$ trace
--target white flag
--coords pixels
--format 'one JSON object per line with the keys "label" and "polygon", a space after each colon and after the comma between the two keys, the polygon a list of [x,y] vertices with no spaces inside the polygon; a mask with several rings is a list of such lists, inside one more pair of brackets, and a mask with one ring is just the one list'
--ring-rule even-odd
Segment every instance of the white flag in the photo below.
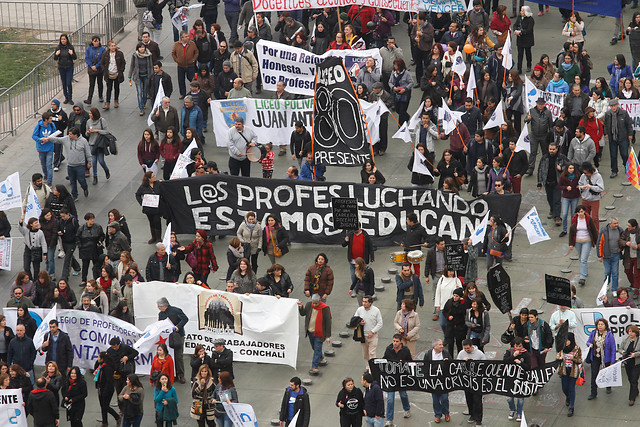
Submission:
{"label": "white flag", "polygon": [[410,143],[412,141],[411,136],[407,122],[405,122],[392,137],[393,138],[402,140],[406,143]]}
{"label": "white flag", "polygon": [[612,387],[622,386],[622,373],[621,368],[622,362],[620,361],[600,370],[597,376],[596,380],[596,384],[599,388]]}
{"label": "white flag", "polygon": [[442,97],[442,106],[438,110],[438,120],[442,121],[443,133],[448,134],[452,132],[456,129],[456,121],[460,121],[463,114],[463,112],[454,112],[450,110],[445,99]]}
{"label": "white flag", "polygon": [[471,236],[470,236],[472,241],[472,245],[475,245],[484,241],[485,236],[489,217],[491,212],[487,212],[482,220],[476,227]]}
{"label": "white flag", "polygon": [[152,115],[156,113],[156,108],[160,109],[162,104],[162,100],[165,95],[164,89],[163,87],[162,80],[161,78],[158,87],[158,91],[155,98],[153,106],[150,113],[148,117],[147,123],[150,128],[153,124],[152,117]]}
{"label": "white flag", "polygon": [[174,324],[168,318],[161,321],[157,321],[147,326],[143,332],[142,336],[134,343],[132,347],[137,350],[141,353],[145,353],[155,345],[159,338],[162,332],[168,330],[170,331],[174,329]]}
{"label": "white flag", "polygon": [[456,73],[462,80],[462,77],[466,71],[466,65],[463,58],[459,48],[458,48],[452,59],[453,64],[452,65],[452,71]]}
{"label": "white flag", "polygon": [[291,426],[296,426],[297,424],[297,420],[299,416],[300,412],[300,410],[298,410],[294,416],[289,424]]}
{"label": "white flag", "polygon": [[175,13],[172,18],[172,23],[177,30],[180,31],[182,30],[183,26],[187,26],[189,22],[189,10],[199,8],[203,6],[203,3],[197,3],[190,6],[184,6],[178,9]]}
{"label": "white flag", "polygon": [[30,218],[39,218],[42,211],[39,201],[36,195],[32,184],[30,184],[28,192],[26,209],[24,215],[24,222],[27,223]]}
{"label": "white flag", "polygon": [[164,244],[166,252],[170,254],[171,248],[171,236],[172,230],[171,223],[168,223],[167,226],[162,242]]}
{"label": "white flag", "polygon": [[[49,322],[52,320],[57,319],[57,304],[54,304],[54,306],[42,320],[35,333],[33,337],[33,344],[36,349],[40,349],[44,341],[44,337],[49,331]],[[49,344],[52,345],[52,343]]]}
{"label": "white flag", "polygon": [[[254,410],[250,404],[244,403],[233,403],[221,402],[227,415],[231,420],[234,427],[254,427],[258,425]],[[290,425],[294,427],[293,421]]]}
{"label": "white flag", "polygon": [[170,180],[189,177],[186,170],[186,166],[194,162],[190,157],[191,151],[193,149],[198,148],[197,142],[194,138],[185,151],[179,155],[171,175]]}
{"label": "white flag", "polygon": [[517,141],[515,149],[515,152],[518,152],[524,150],[530,153],[530,139],[528,129],[527,125],[526,127],[525,125],[522,129],[521,133]]}
{"label": "white flag", "polygon": [[409,121],[408,126],[409,130],[413,131],[415,129],[419,126],[421,122],[421,118],[423,110],[424,103],[421,103],[419,107],[413,115]]}
{"label": "white flag", "polygon": [[4,426],[19,427],[26,427],[28,426],[25,409],[23,405],[23,400],[22,391],[19,389],[4,389],[0,391],[0,402],[2,402],[2,406],[0,412],[0,425]]}
{"label": "white flag", "polygon": [[522,410],[521,416],[521,420],[520,427],[528,427],[528,425],[525,416],[524,410]]}
{"label": "white flag", "polygon": [[503,54],[502,64],[505,69],[508,72],[513,66],[512,46],[511,43],[511,34],[509,30],[509,33],[505,40],[504,45],[502,49],[502,56]]}
{"label": "white flag", "polygon": [[527,103],[527,109],[535,108],[537,99],[543,96],[543,91],[539,90],[531,81],[528,76],[525,76],[525,91]]}
{"label": "white flag", "polygon": [[8,178],[0,183],[0,210],[7,210],[13,208],[22,208],[22,200],[20,183],[19,178],[19,173],[15,172],[7,177]]}
{"label": "white flag", "polygon": [[496,107],[490,118],[486,124],[484,125],[483,130],[501,126],[505,122],[502,101],[500,101]]}
{"label": "white flag", "polygon": [[477,85],[475,75],[474,66],[472,65],[471,64],[469,76],[466,88],[466,96],[469,98],[474,99],[474,89],[476,89]]}
{"label": "white flag", "polygon": [[550,240],[549,236],[542,226],[540,218],[537,211],[535,205],[518,223],[526,230],[528,239],[531,245],[546,240]]}
{"label": "white flag", "polygon": [[414,150],[414,160],[412,168],[412,172],[418,173],[424,175],[432,176],[426,164],[426,159],[424,155],[416,148]]}
{"label": "white flag", "polygon": [[157,175],[158,170],[157,161],[155,161],[152,165],[151,167],[146,166],[146,165],[144,166],[145,170],[145,174],[147,172],[151,172]]}
{"label": "white flag", "polygon": [[608,287],[608,276],[607,276],[597,296],[596,300],[596,304],[597,306],[601,306],[605,305],[603,300],[607,293]]}
{"label": "white flag", "polygon": [[467,8],[467,12],[471,12],[474,9],[473,4],[473,0],[469,0]]}

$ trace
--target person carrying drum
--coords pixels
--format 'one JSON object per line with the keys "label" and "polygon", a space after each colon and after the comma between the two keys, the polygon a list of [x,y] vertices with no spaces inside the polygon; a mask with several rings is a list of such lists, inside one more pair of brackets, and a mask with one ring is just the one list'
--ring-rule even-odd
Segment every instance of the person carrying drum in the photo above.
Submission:
{"label": "person carrying drum", "polygon": [[427,247],[428,245],[427,241],[428,235],[424,227],[420,223],[419,225],[417,214],[412,212],[407,214],[406,222],[407,226],[406,233],[402,245],[405,252],[409,253],[413,251],[417,251],[421,254],[413,254],[412,260],[407,259],[413,266],[414,274],[420,276],[420,264],[422,260],[422,254],[421,247]]}
{"label": "person carrying drum", "polygon": [[241,173],[243,177],[249,177],[251,163],[247,156],[247,149],[251,147],[255,147],[257,143],[257,136],[253,130],[244,127],[244,118],[240,116],[236,116],[234,122],[234,127],[229,129],[228,151],[229,153],[229,174],[237,176]]}

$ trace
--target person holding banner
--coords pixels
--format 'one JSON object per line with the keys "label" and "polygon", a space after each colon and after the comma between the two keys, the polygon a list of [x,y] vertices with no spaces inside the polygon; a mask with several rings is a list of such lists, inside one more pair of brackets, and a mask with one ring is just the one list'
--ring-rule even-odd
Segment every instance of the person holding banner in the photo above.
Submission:
{"label": "person holding banner", "polygon": [[524,330],[525,335],[524,340],[526,346],[531,354],[531,368],[534,369],[544,365],[547,354],[552,348],[554,341],[553,333],[548,323],[542,319],[539,318],[537,310],[533,309],[529,311],[528,318],[528,322]]}
{"label": "person holding banner", "polygon": [[[434,413],[436,423],[440,423],[443,415],[447,423],[451,420],[449,409],[449,393],[432,393],[432,402]],[[432,344],[433,348],[432,350],[427,350],[424,354],[424,362],[429,363],[435,361],[448,360],[452,358],[448,351],[444,346],[442,339],[435,339]]]}
{"label": "person holding banner", "polygon": [[630,385],[629,398],[629,406],[633,406],[639,393],[638,388],[638,379],[640,375],[640,339],[638,338],[640,334],[640,330],[637,325],[628,325],[626,329],[627,335],[622,342],[618,349],[618,354],[623,358],[628,360],[623,361]]}
{"label": "person holding banner", "polygon": [[[595,328],[591,333],[589,338],[586,343],[588,349],[588,353],[585,362],[591,364],[591,392],[587,400],[596,399],[598,391],[596,383],[596,379],[600,370],[616,362],[616,344],[615,339],[609,328],[609,325],[606,319],[601,318],[596,321]],[[607,394],[611,394],[611,387],[607,387]]]}
{"label": "person holding banner", "polygon": [[[528,351],[524,347],[524,341],[520,336],[513,339],[512,347],[506,351],[503,357],[503,361],[514,363],[522,367],[526,371],[530,370],[531,364],[531,357]],[[524,403],[524,398],[518,398],[517,401],[512,396],[507,399],[510,411],[507,419],[513,420],[515,416],[517,422],[521,422]]]}
{"label": "person holding banner", "polygon": [[[563,350],[556,355],[556,360],[560,361],[557,372],[561,378],[562,390],[566,397],[565,405],[569,407],[567,416],[572,417],[574,413],[575,393],[576,381],[580,374],[580,367],[582,363],[582,355],[580,347],[576,344],[574,334],[569,331]],[[534,364],[534,360],[532,358],[532,368]]]}

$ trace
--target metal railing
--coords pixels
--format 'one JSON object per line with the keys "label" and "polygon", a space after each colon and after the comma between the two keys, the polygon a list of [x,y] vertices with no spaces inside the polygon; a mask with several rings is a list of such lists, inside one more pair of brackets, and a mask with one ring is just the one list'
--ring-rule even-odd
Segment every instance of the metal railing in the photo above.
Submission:
{"label": "metal railing", "polygon": [[[53,46],[52,53],[32,70],[9,88],[0,90],[0,141],[16,133],[17,129],[33,117],[61,91],[61,82],[57,66],[57,62],[53,60]],[[98,5],[94,15],[83,20],[81,25],[68,32],[71,43],[75,47],[78,58],[75,64],[74,75],[86,69],[84,58],[86,48],[91,40],[92,35],[99,35],[104,44],[124,29],[125,25],[135,16],[136,9],[131,0],[115,0],[114,4],[110,2],[103,5],[95,3],[83,3],[81,7]],[[47,3],[25,2],[36,8]],[[63,8],[72,3],[48,3],[48,5],[64,5]],[[62,31],[57,26],[55,44]],[[2,14],[2,6],[4,2],[0,2],[0,17]],[[3,43],[16,43],[16,41],[9,41]],[[80,17],[85,16],[83,11]],[[42,41],[46,44],[50,41]]]}

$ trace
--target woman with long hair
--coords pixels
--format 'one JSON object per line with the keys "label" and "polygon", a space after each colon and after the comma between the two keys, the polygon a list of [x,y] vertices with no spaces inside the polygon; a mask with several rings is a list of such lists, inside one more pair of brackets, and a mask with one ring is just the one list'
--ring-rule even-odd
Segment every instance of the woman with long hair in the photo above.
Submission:
{"label": "woman with long hair", "polygon": [[[110,315],[111,316],[132,324],[135,324],[134,317],[132,312],[127,301],[123,300],[119,302],[115,308],[111,310]],[[126,288],[129,285],[125,285]]]}
{"label": "woman with long hair", "polygon": [[30,277],[34,277],[32,274],[31,266],[33,266],[33,272],[37,274],[40,270],[40,263],[47,260],[47,254],[48,248],[44,234],[40,228],[41,228],[38,218],[33,217],[28,220],[26,226],[24,224],[24,213],[22,213],[19,223],[19,229],[24,239],[23,265],[23,269]]}
{"label": "woman with long hair", "polygon": [[335,39],[329,43],[328,47],[325,51],[334,50],[350,50],[351,46],[347,43],[345,41],[345,33],[340,31],[335,34]]}
{"label": "woman with long hair", "polygon": [[81,296],[80,301],[84,296],[88,296],[96,306],[101,313],[106,314],[109,312],[109,298],[103,290],[97,283],[95,279],[89,279],[86,284],[85,289]]}
{"label": "woman with long hair", "polygon": [[108,50],[104,53],[101,60],[101,64],[103,71],[103,77],[107,84],[106,101],[102,110],[109,110],[112,92],[114,95],[114,108],[119,108],[119,103],[120,85],[124,80],[124,74],[126,62],[124,55],[121,50],[119,50],[115,41],[109,40],[107,43]]}
{"label": "woman with long hair", "polygon": [[23,402],[27,402],[29,394],[33,388],[33,386],[30,380],[29,375],[20,365],[15,363],[9,366],[9,372],[10,380],[9,389],[21,389],[23,397]]}
{"label": "woman with long hair", "polygon": [[52,193],[50,194],[45,203],[45,208],[49,208],[55,217],[59,220],[61,219],[61,211],[66,208],[70,214],[77,218],[77,211],[73,197],[65,185],[61,184],[57,184],[53,189]]}
{"label": "woman with long hair", "polygon": [[524,105],[522,95],[524,85],[517,71],[511,70],[508,75],[507,82],[503,83],[503,95],[505,103],[507,120],[512,121],[515,129],[518,134],[522,131],[522,114],[524,110]]}
{"label": "woman with long hair", "polygon": [[134,81],[136,88],[139,112],[139,116],[143,116],[147,99],[148,85],[149,77],[153,75],[152,53],[148,50],[143,42],[138,42],[136,49],[132,54],[128,77],[130,86]]}
{"label": "woman with long hair", "polygon": [[262,251],[266,256],[267,254],[273,266],[276,262],[276,258],[280,258],[289,252],[288,243],[289,245],[289,238],[287,230],[282,226],[275,215],[271,214],[267,216],[262,242]]}
{"label": "woman with long hair", "polygon": [[626,62],[625,56],[622,54],[617,54],[614,59],[614,61],[607,66],[607,70],[611,76],[609,84],[613,96],[618,96],[619,88],[619,82],[627,78],[633,79],[633,71],[629,65]]}
{"label": "woman with long hair", "polygon": [[87,65],[87,72],[90,80],[89,83],[88,96],[84,103],[91,106],[94,90],[97,82],[99,101],[104,102],[103,95],[103,71],[101,67],[101,58],[106,50],[104,46],[101,45],[101,38],[97,35],[93,35],[90,42],[85,51],[85,61]]}
{"label": "woman with long hair", "polygon": [[45,369],[41,376],[45,379],[46,383],[46,389],[52,392],[55,398],[58,406],[60,398],[59,393],[63,386],[64,380],[56,362],[54,361],[48,361],[46,365]]}
{"label": "woman with long hair", "polygon": [[24,305],[17,307],[17,318],[16,325],[23,325],[25,328],[25,332],[26,336],[32,339],[34,336],[37,329],[37,324],[35,320],[30,313],[28,308]]}
{"label": "woman with long hair", "polygon": [[9,342],[16,336],[11,328],[7,326],[7,321],[5,315],[0,315],[0,361],[5,362],[7,361],[7,357]]}
{"label": "woman with long hair", "polygon": [[432,47],[429,65],[434,65],[441,79],[443,75],[447,75],[444,72],[444,64],[443,62],[445,53],[441,44],[439,43],[434,43]]}
{"label": "woman with long hair", "polygon": [[238,267],[240,260],[247,257],[244,251],[244,247],[241,242],[239,238],[235,237],[229,241],[227,252],[228,269],[227,270],[226,280],[228,281],[233,273]]}
{"label": "woman with long hair", "polygon": [[[609,325],[606,319],[600,318],[595,323],[595,327],[591,332],[590,336],[586,344],[588,349],[588,353],[585,362],[591,364],[591,392],[587,399],[589,400],[597,398],[598,388],[596,384],[596,379],[600,370],[616,362],[616,357],[617,347],[614,336],[610,330]],[[607,387],[607,393],[611,393],[611,387]]]}
{"label": "woman with long hair", "polygon": [[488,102],[493,99],[494,100],[499,98],[500,92],[495,82],[491,79],[491,75],[487,69],[484,69],[481,73],[481,79],[478,84],[477,91],[480,102],[481,111],[487,110],[488,106]]}
{"label": "woman with long hair", "polygon": [[620,88],[618,95],[619,99],[623,100],[626,99],[636,99],[640,98],[640,93],[635,87],[631,78],[626,78],[621,81],[623,82]]}
{"label": "woman with long hair", "polygon": [[462,166],[458,160],[454,158],[454,157],[450,149],[445,149],[441,159],[434,171],[434,175],[439,177],[438,189],[442,189],[445,179],[449,177],[453,178],[454,180],[460,177],[464,177],[465,172]]}
{"label": "woman with long hair", "polygon": [[559,237],[564,237],[567,233],[568,219],[576,209],[580,196],[580,191],[578,187],[578,182],[580,177],[580,173],[574,164],[567,164],[564,168],[559,178],[558,187],[562,192],[561,201],[561,205],[562,231]]}
{"label": "woman with long hair", "polygon": [[73,309],[76,305],[78,301],[75,293],[69,286],[68,281],[62,279],[58,281],[57,289],[61,298],[63,298],[67,305],[60,308]]}
{"label": "woman with long hair", "polygon": [[395,332],[402,335],[402,342],[410,351],[413,359],[416,354],[416,345],[419,338],[420,321],[417,313],[415,310],[415,303],[413,299],[403,299],[400,304],[400,308],[397,312],[394,319]]}
{"label": "woman with long hair", "polygon": [[120,258],[116,266],[115,270],[115,274],[116,278],[120,281],[124,275],[128,273],[129,268],[134,261],[130,252],[125,250],[120,253]]}
{"label": "woman with long hair", "polygon": [[414,82],[410,72],[409,72],[403,59],[396,59],[393,63],[393,71],[389,80],[389,84],[394,100],[394,107],[398,114],[398,119],[401,126],[406,121],[410,120],[410,117],[407,111],[411,97],[411,91],[414,85]]}
{"label": "woman with long hair", "polygon": [[237,269],[232,273],[228,281],[234,283],[234,292],[239,293],[251,293],[254,291],[256,284],[256,276],[250,267],[249,261],[246,257],[239,260]]}
{"label": "woman with long hair", "polygon": [[474,345],[478,347],[479,350],[483,351],[484,347],[490,340],[490,324],[489,315],[479,297],[470,302],[470,306],[467,310],[465,321],[467,328],[467,339],[471,339]]}
{"label": "woman with long hair", "polygon": [[[118,222],[120,226],[120,231],[124,234],[128,241],[131,245],[131,235],[125,216],[120,213],[118,209],[113,208],[108,211],[108,224],[114,222]],[[106,245],[109,246],[109,235],[106,238]]]}
{"label": "woman with long hair", "polygon": [[[148,198],[159,197],[159,192],[156,174],[152,171],[148,171],[144,173],[141,185],[136,192],[136,199],[141,207],[143,203],[143,199]],[[148,241],[148,244],[153,244],[162,241],[162,233],[161,216],[159,207],[143,206],[142,209],[142,213],[146,215],[149,223],[151,237]]]}
{"label": "woman with long hair", "polygon": [[118,395],[118,400],[122,413],[122,427],[140,427],[143,416],[144,391],[143,386],[139,378],[136,374],[132,373],[126,376],[126,384]]}
{"label": "woman with long hair", "polygon": [[110,405],[111,399],[115,391],[113,378],[114,372],[113,363],[114,363],[106,352],[100,352],[94,366],[94,379],[96,388],[98,391],[98,398],[101,410],[101,418],[103,426],[108,424],[108,414],[112,415],[116,421],[117,425],[120,421],[120,416]]}
{"label": "woman with long hair", "polygon": [[120,284],[111,265],[106,265],[102,267],[100,276],[97,283],[109,298],[109,305],[103,308],[102,312],[107,315],[111,308],[115,308],[122,298],[122,292]]}
{"label": "woman with long hair", "polygon": [[39,218],[41,229],[44,235],[48,250],[47,251],[47,259],[45,265],[46,271],[50,276],[55,277],[55,268],[56,248],[58,241],[58,221],[49,208],[43,208]]}
{"label": "woman with long hair", "polygon": [[146,172],[153,168],[157,169],[157,165],[160,155],[160,148],[155,138],[154,132],[149,128],[148,128],[143,131],[142,137],[137,146],[137,155],[138,161],[144,172]]}
{"label": "woman with long hair", "polygon": [[366,264],[362,257],[355,258],[355,271],[353,280],[348,293],[351,297],[355,294],[359,306],[362,306],[362,300],[365,295],[369,295],[373,296],[375,292],[375,280],[374,271],[369,267]]}
{"label": "woman with long hair", "polygon": [[495,44],[489,37],[489,36],[485,31],[485,27],[478,25],[472,31],[467,38],[467,44],[471,44],[475,49],[474,55],[483,58],[488,58],[488,52],[490,48],[494,48]]}
{"label": "woman with long hair", "polygon": [[160,144],[159,151],[160,154],[164,160],[163,173],[163,178],[165,181],[170,179],[172,173],[178,158],[181,151],[182,143],[180,139],[179,134],[175,127],[169,126],[166,131],[166,133]]}
{"label": "woman with long hair", "polygon": [[494,190],[495,183],[497,180],[501,180],[505,186],[505,189],[509,187],[511,182],[510,178],[510,174],[508,170],[504,165],[503,158],[500,156],[495,156],[492,161],[492,168],[490,169],[487,184],[486,194],[487,194]]}
{"label": "woman with long hair", "polygon": [[190,257],[187,255],[187,262],[193,269],[196,280],[206,283],[210,271],[216,272],[218,270],[218,266],[211,242],[208,241],[206,231],[200,229],[196,231],[195,240],[186,247],[184,246],[179,246],[176,250],[188,254],[193,253],[196,259],[190,261]]}
{"label": "woman with long hair", "polygon": [[47,296],[52,289],[55,288],[55,283],[51,279],[50,275],[45,271],[40,271],[38,275],[35,285],[35,295],[32,299],[32,301],[37,307],[41,307],[44,305]]}
{"label": "woman with long hair", "polygon": [[[92,156],[91,165],[92,163],[93,177],[93,185],[97,185],[98,181],[98,162],[103,169],[107,180],[110,178],[110,172],[105,160],[105,150],[101,147],[94,147],[100,136],[103,135],[109,134],[107,123],[105,119],[101,117],[101,114],[97,108],[94,107],[89,110],[89,118],[86,124],[87,139],[91,148]],[[109,104],[108,101],[105,105]]]}
{"label": "woman with long hair", "polygon": [[206,350],[202,344],[198,344],[195,348],[190,361],[191,368],[192,370],[191,375],[192,383],[198,375],[200,368],[204,365],[210,367],[212,362],[210,356],[206,354]]}
{"label": "woman with long hair", "polygon": [[580,263],[580,271],[579,284],[584,286],[586,282],[586,278],[588,274],[588,261],[591,248],[596,246],[598,235],[598,226],[588,213],[583,205],[578,205],[575,210],[575,214],[571,220],[571,224],[569,228],[569,250],[576,248]]}
{"label": "woman with long hair", "polygon": [[[199,427],[216,427],[215,407],[214,402],[215,398],[214,393],[216,385],[213,379],[211,370],[209,364],[201,364],[197,370],[197,373],[193,376],[192,395],[193,400],[190,413],[191,418],[196,419]],[[202,352],[204,352],[203,346],[198,346]]]}
{"label": "woman with long hair", "polygon": [[276,263],[271,266],[267,271],[266,277],[272,290],[277,296],[288,298],[293,290],[294,286],[291,279],[289,275],[281,264]]}
{"label": "woman with long hair", "polygon": [[67,419],[70,423],[71,427],[83,427],[82,421],[84,414],[86,402],[85,402],[88,395],[86,382],[81,372],[79,367],[75,366],[71,368],[68,374],[67,380],[62,389],[63,402],[62,405],[67,411]]}
{"label": "woman with long hair", "polygon": [[14,282],[11,287],[11,291],[12,295],[16,287],[22,288],[23,292],[23,297],[31,300],[35,295],[35,286],[33,282],[29,273],[25,271],[18,272],[18,274]]}
{"label": "woman with long hair", "polygon": [[72,86],[74,67],[74,62],[77,58],[77,54],[67,34],[60,34],[59,43],[55,50],[53,58],[58,64],[58,69],[61,79],[63,92],[65,99],[63,104],[74,104],[72,96]]}
{"label": "woman with long hair", "polygon": [[160,377],[160,374],[167,374],[172,384],[175,378],[174,367],[174,361],[169,352],[166,344],[162,343],[157,346],[156,356],[155,354],[152,361],[150,376],[150,383],[154,384],[156,380]]}
{"label": "woman with long hair", "polygon": [[219,381],[214,390],[213,397],[214,395],[214,403],[216,403],[216,412],[223,415],[220,416],[218,425],[221,427],[233,427],[233,424],[231,420],[224,409],[222,402],[233,403],[238,403],[238,395],[233,381],[233,377],[231,373],[226,371],[219,372]]}
{"label": "woman with long hair", "polygon": [[538,64],[543,67],[543,74],[546,80],[549,81],[552,79],[555,72],[556,71],[554,66],[551,62],[548,54],[542,54],[540,60]]}
{"label": "woman with long hair", "polygon": [[623,362],[630,385],[629,398],[629,406],[633,406],[638,395],[638,381],[640,370],[640,340],[638,339],[640,335],[640,330],[637,325],[631,324],[626,327],[627,335],[619,346],[618,353],[621,359],[628,359]]}
{"label": "woman with long hair", "polygon": [[262,242],[263,232],[261,225],[257,220],[255,212],[251,211],[245,215],[245,218],[238,228],[236,234],[242,244],[250,249],[250,253],[244,254],[248,259],[250,255],[251,265],[254,273],[257,273],[258,265],[258,256]]}
{"label": "woman with long hair", "polygon": [[[161,373],[155,384],[154,397],[156,416],[156,427],[172,427],[176,422],[176,418],[168,415],[171,413],[177,414],[178,413],[177,409],[178,399],[177,393],[167,373]],[[173,410],[164,411],[164,407],[168,407]]]}
{"label": "woman with long hair", "polygon": [[489,27],[492,31],[496,38],[499,45],[504,45],[506,39],[510,34],[511,21],[507,15],[507,7],[504,5],[499,5],[493,13],[492,19]]}

